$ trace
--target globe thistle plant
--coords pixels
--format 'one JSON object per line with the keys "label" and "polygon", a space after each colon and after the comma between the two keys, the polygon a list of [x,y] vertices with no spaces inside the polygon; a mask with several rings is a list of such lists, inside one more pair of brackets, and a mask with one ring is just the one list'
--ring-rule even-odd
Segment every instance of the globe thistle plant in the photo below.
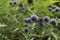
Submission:
{"label": "globe thistle plant", "polygon": [[9,4],[12,5],[13,5],[13,4],[12,0]]}
{"label": "globe thistle plant", "polygon": [[55,11],[58,12],[60,11],[60,8],[55,8]]}
{"label": "globe thistle plant", "polygon": [[16,1],[13,2],[16,6],[17,2]]}
{"label": "globe thistle plant", "polygon": [[24,28],[24,32],[27,33],[28,33],[29,29],[30,28],[25,27],[27,28]]}
{"label": "globe thistle plant", "polygon": [[51,11],[53,7],[52,5],[49,5],[48,8],[49,11]]}
{"label": "globe thistle plant", "polygon": [[46,16],[44,18],[43,16],[43,21],[48,22],[50,19],[50,17]]}
{"label": "globe thistle plant", "polygon": [[27,22],[32,22],[31,18],[24,18],[24,22],[29,23]]}
{"label": "globe thistle plant", "polygon": [[31,20],[34,21],[38,21],[39,17],[37,15],[33,14],[32,16],[31,14]]}
{"label": "globe thistle plant", "polygon": [[50,22],[52,25],[56,25],[57,24],[57,20],[55,19],[51,19]]}
{"label": "globe thistle plant", "polygon": [[23,3],[19,3],[19,7],[22,9],[25,9],[25,7]]}

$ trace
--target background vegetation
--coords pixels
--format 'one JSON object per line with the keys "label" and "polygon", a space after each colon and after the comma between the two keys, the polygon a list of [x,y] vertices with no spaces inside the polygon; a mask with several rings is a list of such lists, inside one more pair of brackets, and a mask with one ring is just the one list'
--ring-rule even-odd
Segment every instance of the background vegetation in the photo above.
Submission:
{"label": "background vegetation", "polygon": [[[60,6],[58,6],[55,4],[53,3],[60,2],[60,0],[34,0],[33,4],[30,4],[26,1],[28,0],[0,0],[0,40],[60,40],[60,12],[55,12],[54,10],[50,11],[49,12],[48,7],[51,3],[54,7],[60,7]],[[31,16],[33,13],[39,16],[40,17],[49,16],[50,18],[54,18],[58,20],[58,22],[59,22],[57,26],[54,26],[50,24],[48,23],[50,22],[46,23],[47,24],[43,27],[44,26],[39,26],[39,22],[27,23],[24,22],[23,19]],[[14,5],[10,5],[10,3],[9,5],[10,1],[17,1],[17,3],[23,2],[22,3],[24,4],[25,8],[26,9],[21,9],[18,4]],[[26,27],[28,27],[30,29],[28,33],[26,33],[22,30]]]}

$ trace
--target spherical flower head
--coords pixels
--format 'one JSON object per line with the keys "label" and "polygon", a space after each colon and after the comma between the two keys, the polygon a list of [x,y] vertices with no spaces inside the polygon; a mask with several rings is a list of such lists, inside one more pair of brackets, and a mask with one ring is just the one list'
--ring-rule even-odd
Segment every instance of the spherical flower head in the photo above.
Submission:
{"label": "spherical flower head", "polygon": [[12,3],[17,4],[17,2],[15,1]]}
{"label": "spherical flower head", "polygon": [[50,5],[47,7],[51,8],[54,6]]}
{"label": "spherical flower head", "polygon": [[13,2],[11,0],[10,5],[13,5]]}
{"label": "spherical flower head", "polygon": [[53,8],[48,8],[49,11],[53,10],[51,9]]}
{"label": "spherical flower head", "polygon": [[24,32],[27,33],[28,33],[29,29],[30,28],[25,27],[27,28],[24,28]]}
{"label": "spherical flower head", "polygon": [[43,16],[43,21],[48,22],[50,19],[50,17],[46,16],[44,18]]}
{"label": "spherical flower head", "polygon": [[56,19],[52,19],[50,20],[51,24],[56,25],[57,24],[57,20]]}
{"label": "spherical flower head", "polygon": [[34,2],[34,0],[28,0],[29,5],[30,4]]}
{"label": "spherical flower head", "polygon": [[31,17],[31,20],[34,21],[38,21],[39,17],[36,15],[34,13]]}
{"label": "spherical flower head", "polygon": [[55,11],[58,12],[60,11],[60,8],[55,8]]}
{"label": "spherical flower head", "polygon": [[27,22],[32,22],[31,18],[24,18],[24,22],[29,23]]}
{"label": "spherical flower head", "polygon": [[53,7],[52,5],[49,5],[48,8],[49,11],[51,11]]}
{"label": "spherical flower head", "polygon": [[26,9],[25,8],[23,3],[19,3],[19,7],[21,7],[22,9]]}

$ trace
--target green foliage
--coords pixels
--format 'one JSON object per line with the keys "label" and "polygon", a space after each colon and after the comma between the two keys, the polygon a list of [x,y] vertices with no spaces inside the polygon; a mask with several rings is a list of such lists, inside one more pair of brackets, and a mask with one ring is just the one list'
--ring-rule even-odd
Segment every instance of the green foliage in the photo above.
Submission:
{"label": "green foliage", "polygon": [[[60,6],[56,6],[58,5],[53,3],[60,2],[60,0],[34,0],[34,3],[32,4],[28,4],[27,0],[16,0],[19,4],[20,2],[24,3],[25,9],[21,9],[18,4],[14,5],[10,5],[9,2],[14,0],[0,0],[0,24],[1,22],[0,27],[0,40],[35,40],[33,39],[38,40],[42,40],[45,38],[43,37],[49,36],[48,39],[52,40],[60,40],[60,19],[59,21],[60,17],[60,12],[55,12],[54,9],[51,11],[48,10],[48,6],[51,4],[55,7],[60,7]],[[50,18],[54,18],[58,20],[58,22],[59,22],[57,26],[54,26],[49,23],[49,22],[44,24],[46,25],[43,27],[39,26],[39,22],[27,23],[24,22],[23,19],[31,16],[32,14],[36,14],[40,17],[49,16]],[[26,33],[22,30],[26,27],[28,27],[30,29],[28,33]],[[50,39],[50,38],[51,38],[52,39]]]}

